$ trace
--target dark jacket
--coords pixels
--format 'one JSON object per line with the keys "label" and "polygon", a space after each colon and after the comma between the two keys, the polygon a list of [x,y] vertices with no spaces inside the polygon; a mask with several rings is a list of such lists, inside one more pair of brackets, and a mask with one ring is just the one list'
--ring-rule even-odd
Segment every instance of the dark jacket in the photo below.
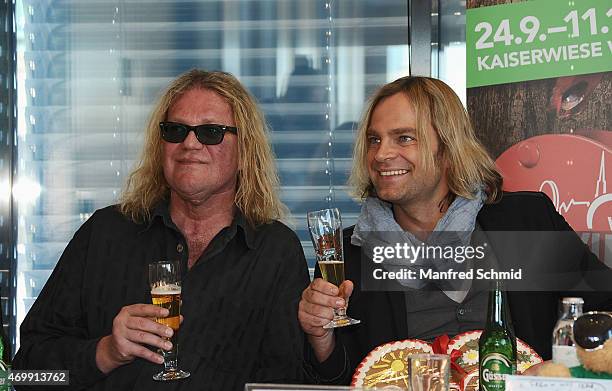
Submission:
{"label": "dark jacket", "polygon": [[[346,278],[354,283],[355,287],[349,302],[348,313],[351,317],[362,320],[362,324],[336,329],[336,347],[326,362],[318,363],[309,347],[306,351],[306,369],[314,383],[348,384],[357,366],[370,351],[381,344],[414,337],[408,333],[405,293],[398,291],[362,291],[360,286],[362,267],[360,248],[350,243],[353,227],[344,230],[344,243]],[[565,221],[556,211],[551,201],[542,193],[521,192],[504,194],[500,202],[483,206],[477,217],[477,222],[484,231],[571,231],[563,237],[572,237],[570,245],[580,256],[558,261],[557,267],[563,271],[597,269],[609,275],[610,271],[587,249]],[[545,359],[550,359],[552,331],[558,317],[558,306],[560,298],[568,295],[585,297],[585,311],[592,309],[612,309],[612,295],[609,287],[607,292],[585,293],[570,292],[508,291],[509,308],[516,336],[530,345]],[[511,243],[493,240],[491,244],[498,258],[502,261],[513,256],[512,251],[522,252],[521,243]],[[538,259],[525,259],[525,263],[538,263]]]}

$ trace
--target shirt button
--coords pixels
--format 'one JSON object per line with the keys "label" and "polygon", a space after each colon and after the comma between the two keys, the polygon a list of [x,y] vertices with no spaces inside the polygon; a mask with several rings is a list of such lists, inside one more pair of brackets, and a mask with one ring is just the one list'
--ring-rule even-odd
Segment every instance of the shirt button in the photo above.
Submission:
{"label": "shirt button", "polygon": [[176,249],[178,253],[182,253],[184,249],[184,247],[182,243],[179,243],[176,248]]}

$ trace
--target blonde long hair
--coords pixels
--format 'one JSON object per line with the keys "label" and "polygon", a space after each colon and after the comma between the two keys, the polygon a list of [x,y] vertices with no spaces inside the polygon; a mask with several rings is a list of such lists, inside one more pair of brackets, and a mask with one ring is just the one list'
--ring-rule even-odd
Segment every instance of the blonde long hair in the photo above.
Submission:
{"label": "blonde long hair", "polygon": [[457,195],[467,198],[474,198],[475,190],[482,185],[487,195],[486,203],[492,203],[501,199],[503,179],[497,170],[493,161],[475,135],[469,116],[460,100],[450,87],[440,80],[426,77],[408,76],[396,80],[381,87],[370,99],[361,120],[354,149],[352,170],[349,180],[355,196],[362,199],[368,196],[376,196],[375,190],[369,177],[366,158],[367,152],[367,132],[373,111],[380,102],[389,97],[398,93],[404,94],[413,106],[416,116],[416,132],[420,145],[419,156],[426,172],[431,172],[436,163],[429,147],[432,142],[425,127],[430,124],[438,135],[440,143],[439,156],[448,163],[447,180],[451,195]]}
{"label": "blonde long hair", "polygon": [[137,222],[147,221],[154,206],[169,195],[170,188],[163,174],[162,161],[162,142],[158,122],[165,121],[168,111],[178,98],[187,91],[196,88],[211,90],[226,100],[231,107],[238,132],[238,176],[235,203],[250,224],[254,226],[285,217],[287,210],[278,197],[279,180],[272,151],[268,139],[268,129],[263,114],[252,96],[233,75],[223,72],[193,69],[183,74],[171,83],[159,100],[150,116],[146,130],[144,147],[138,165],[130,174],[120,199],[120,209],[123,214]]}

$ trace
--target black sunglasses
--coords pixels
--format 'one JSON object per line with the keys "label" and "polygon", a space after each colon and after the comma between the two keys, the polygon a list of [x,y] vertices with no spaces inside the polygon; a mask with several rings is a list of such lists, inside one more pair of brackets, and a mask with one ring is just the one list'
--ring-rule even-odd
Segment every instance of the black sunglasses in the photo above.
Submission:
{"label": "black sunglasses", "polygon": [[608,339],[612,339],[612,314],[607,312],[589,312],[575,319],[573,327],[573,335],[575,344],[588,351],[592,351],[602,348],[604,344]]}
{"label": "black sunglasses", "polygon": [[207,145],[216,145],[222,142],[226,132],[231,132],[237,135],[237,128],[229,126],[216,124],[206,124],[191,126],[179,123],[163,121],[165,122],[160,122],[161,136],[164,141],[172,143],[180,143],[184,141],[188,135],[190,131],[194,131],[196,137],[200,143]]}

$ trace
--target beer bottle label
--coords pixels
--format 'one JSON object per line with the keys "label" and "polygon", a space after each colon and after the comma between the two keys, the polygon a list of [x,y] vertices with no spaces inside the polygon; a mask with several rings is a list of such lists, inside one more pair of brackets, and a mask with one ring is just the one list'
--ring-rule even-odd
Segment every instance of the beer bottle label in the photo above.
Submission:
{"label": "beer bottle label", "polygon": [[481,360],[480,377],[481,390],[490,391],[505,391],[505,375],[512,375],[512,365],[510,360],[505,356],[499,353],[489,353]]}
{"label": "beer bottle label", "polygon": [[8,391],[9,389],[8,371],[8,367],[1,358],[0,360],[0,391]]}

